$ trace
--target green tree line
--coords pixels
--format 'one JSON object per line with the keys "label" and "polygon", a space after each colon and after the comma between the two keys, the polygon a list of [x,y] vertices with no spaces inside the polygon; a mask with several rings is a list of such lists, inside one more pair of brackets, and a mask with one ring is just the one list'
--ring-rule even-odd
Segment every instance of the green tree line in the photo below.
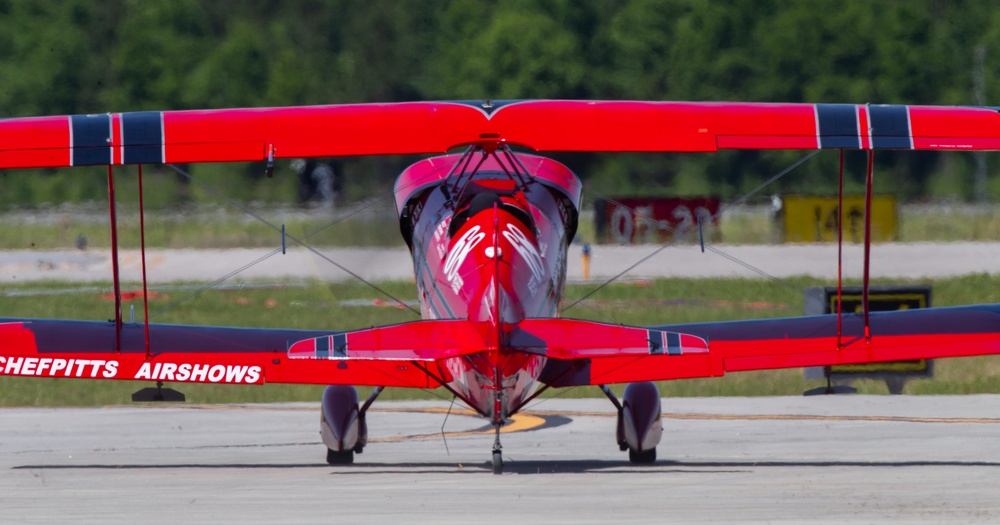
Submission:
{"label": "green tree line", "polygon": [[[0,0],[0,117],[144,110],[456,99],[549,98],[939,104],[975,104],[974,85],[981,80],[984,103],[1000,105],[1000,5],[994,0],[881,0],[859,1],[827,0],[510,0],[393,0],[171,0]],[[733,199],[802,156],[802,152],[727,152],[713,155],[576,155],[563,157],[596,191],[607,194],[714,193]],[[973,184],[974,158],[969,154],[877,154],[877,189],[911,199],[946,196],[971,199],[978,196]],[[408,159],[345,159],[336,166],[357,195],[384,190]],[[768,191],[827,192],[836,188],[837,156],[824,152]],[[864,170],[864,155],[848,155],[849,190],[859,191]],[[1000,178],[990,172],[986,194],[1000,198]],[[992,172],[1000,167],[991,157]]]}

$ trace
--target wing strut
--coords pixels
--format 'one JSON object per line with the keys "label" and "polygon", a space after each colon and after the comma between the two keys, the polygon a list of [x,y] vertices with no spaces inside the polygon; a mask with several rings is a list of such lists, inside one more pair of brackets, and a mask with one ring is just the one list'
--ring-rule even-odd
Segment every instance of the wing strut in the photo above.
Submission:
{"label": "wing strut", "polygon": [[115,352],[120,354],[121,346],[122,318],[119,272],[118,241],[117,234],[116,205],[113,170],[113,166],[108,164],[108,183],[109,205],[110,223],[112,250],[113,287],[115,303]]}
{"label": "wing strut", "polygon": [[869,149],[868,156],[866,185],[865,218],[864,259],[863,286],[864,335],[867,344],[871,342],[869,296],[869,279],[871,236],[871,218],[873,175],[874,149]]}
{"label": "wing strut", "polygon": [[150,358],[151,354],[150,349],[149,326],[148,299],[146,264],[144,233],[144,216],[143,193],[143,179],[142,164],[137,165],[138,173],[139,206],[140,222],[141,262],[142,269],[143,289],[144,327],[146,358]]}
{"label": "wing strut", "polygon": [[842,254],[843,250],[843,183],[844,161],[844,149],[839,149],[839,183],[838,208],[837,226],[838,224],[838,262],[837,285],[837,350],[843,349],[842,340],[842,274],[843,258]]}

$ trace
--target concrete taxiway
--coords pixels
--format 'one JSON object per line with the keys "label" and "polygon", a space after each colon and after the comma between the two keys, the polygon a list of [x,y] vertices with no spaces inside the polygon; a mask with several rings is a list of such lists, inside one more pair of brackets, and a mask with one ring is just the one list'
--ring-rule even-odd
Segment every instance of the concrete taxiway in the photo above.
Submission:
{"label": "concrete taxiway", "polygon": [[[412,259],[405,247],[395,248],[351,248],[319,249],[315,253],[302,248],[290,248],[283,255],[279,249],[148,250],[147,255],[148,278],[151,283],[229,279],[318,279],[328,281],[352,280],[359,276],[369,281],[414,279]],[[765,275],[780,277],[807,275],[822,278],[835,278],[837,270],[837,244],[735,245],[715,245],[702,252],[699,246],[687,244],[666,247],[601,245],[593,247],[589,276],[597,281],[625,272],[629,278],[761,277]],[[926,278],[1000,272],[1000,243],[955,242],[951,243],[894,243],[875,245],[872,250],[871,275],[877,277]],[[64,251],[0,251],[0,284],[44,280],[99,281],[112,279],[112,264],[110,250]],[[120,262],[123,281],[141,282],[141,258],[137,250],[121,250]],[[861,277],[863,269],[863,246],[852,244],[844,247],[844,277]],[[574,245],[568,251],[567,275],[572,281],[583,278],[582,247]]]}
{"label": "concrete taxiway", "polygon": [[445,418],[446,402],[379,402],[369,416],[372,442],[353,466],[328,467],[318,435],[317,405],[213,406],[140,406],[76,409],[0,409],[0,523],[504,523],[879,522],[997,522],[1000,510],[1000,396],[849,396],[821,397],[666,399],[663,437],[656,465],[632,466],[613,443],[614,414],[606,400],[548,400],[537,404],[503,436],[506,473],[494,477],[488,463],[492,438],[480,419],[457,411]]}

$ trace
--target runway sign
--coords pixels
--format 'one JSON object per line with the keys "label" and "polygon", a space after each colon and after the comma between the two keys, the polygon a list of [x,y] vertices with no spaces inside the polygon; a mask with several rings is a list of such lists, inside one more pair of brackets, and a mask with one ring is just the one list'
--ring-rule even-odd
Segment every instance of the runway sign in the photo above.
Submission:
{"label": "runway sign", "polygon": [[[778,216],[785,242],[837,242],[838,206],[838,198],[834,196],[819,196],[790,195],[781,197],[782,205]],[[875,195],[872,200],[872,242],[886,242],[896,240],[898,235],[897,205],[895,195]],[[859,243],[864,242],[864,221],[865,199],[863,195],[844,197],[844,242]]]}
{"label": "runway sign", "polygon": [[702,197],[612,197],[605,199],[598,199],[595,203],[595,222],[596,236],[600,241],[621,244],[646,243],[661,243],[670,241],[678,233],[695,242],[698,242],[698,221],[702,223],[704,234],[714,241],[719,241],[717,214],[720,208],[720,200],[716,195]]}

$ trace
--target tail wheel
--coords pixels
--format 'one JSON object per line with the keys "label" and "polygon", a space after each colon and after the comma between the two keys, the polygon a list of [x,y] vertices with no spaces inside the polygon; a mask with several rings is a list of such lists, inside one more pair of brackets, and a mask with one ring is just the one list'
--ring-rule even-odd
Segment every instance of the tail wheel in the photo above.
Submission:
{"label": "tail wheel", "polygon": [[352,464],[354,460],[354,450],[336,451],[328,448],[327,453],[327,462],[331,465],[341,465]]}
{"label": "tail wheel", "polygon": [[654,448],[641,452],[631,449],[629,449],[629,459],[632,464],[650,464],[656,462],[656,448]]}

